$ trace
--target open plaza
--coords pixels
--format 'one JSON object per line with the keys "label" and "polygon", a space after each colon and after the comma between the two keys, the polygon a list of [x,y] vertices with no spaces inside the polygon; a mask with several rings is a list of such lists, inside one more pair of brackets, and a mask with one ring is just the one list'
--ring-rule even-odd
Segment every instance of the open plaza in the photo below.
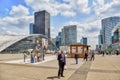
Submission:
{"label": "open plaza", "polygon": [[[57,57],[58,56],[49,54],[45,55],[45,59],[46,60],[35,63],[30,63],[30,58],[28,57],[24,63],[23,54],[0,54],[0,80],[58,80],[57,74],[58,70],[58,64]],[[120,80],[120,65],[119,63],[120,59],[120,55],[104,55],[106,56],[99,55],[95,55],[95,60],[93,61],[84,61],[83,58],[79,58],[78,63],[79,64],[75,64],[75,59],[73,58],[66,58],[67,60],[67,65],[66,63],[67,68],[64,72],[64,76],[66,76],[59,79],[60,80]]]}

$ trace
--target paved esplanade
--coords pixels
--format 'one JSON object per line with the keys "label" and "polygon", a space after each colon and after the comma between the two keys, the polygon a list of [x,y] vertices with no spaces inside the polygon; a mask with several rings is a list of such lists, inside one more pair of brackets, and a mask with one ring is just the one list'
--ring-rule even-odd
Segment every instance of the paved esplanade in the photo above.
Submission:
{"label": "paved esplanade", "polygon": [[[77,64],[76,66],[75,61],[76,60],[68,58],[67,61],[67,63],[68,69],[64,71],[66,72],[64,73],[65,77],[63,78],[58,79],[61,80],[120,80],[120,56],[113,55],[111,56],[106,56],[102,57],[101,55],[96,55],[95,61],[86,61],[88,62],[81,60],[83,59],[79,59],[79,64]],[[57,75],[58,67],[56,58],[55,60],[54,60],[39,64],[40,65],[23,64],[16,64],[4,63],[6,60],[5,58],[5,61],[3,59],[0,63],[0,80],[58,80]],[[0,54],[0,58],[2,57]]]}

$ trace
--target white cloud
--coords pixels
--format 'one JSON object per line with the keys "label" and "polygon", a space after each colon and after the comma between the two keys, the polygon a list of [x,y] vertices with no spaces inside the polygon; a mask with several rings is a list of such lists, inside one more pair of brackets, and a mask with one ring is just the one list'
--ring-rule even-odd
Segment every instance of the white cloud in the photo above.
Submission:
{"label": "white cloud", "polygon": [[55,38],[58,34],[58,32],[61,32],[61,27],[57,28],[59,27],[51,26],[51,34],[52,36],[50,37]]}
{"label": "white cloud", "polygon": [[28,8],[25,7],[21,5],[17,5],[19,6],[12,6],[12,9],[9,14],[16,17],[26,16],[30,13],[29,12]]}
{"label": "white cloud", "polygon": [[86,13],[90,13],[90,8],[88,6],[88,0],[78,0],[77,5],[79,9],[80,12]]}
{"label": "white cloud", "polygon": [[[62,3],[60,3],[55,0],[35,0],[37,1],[31,0],[25,0],[26,4],[32,8],[36,11],[41,10],[47,10],[52,16],[56,16],[56,15],[60,14],[64,16],[68,16],[66,17],[71,16],[69,17],[74,16],[77,14],[77,12],[80,13],[85,13],[85,14],[90,12],[90,8],[88,6],[88,0],[63,0],[65,1]],[[64,3],[64,2],[68,2],[68,4]],[[67,14],[69,15],[66,15]]]}
{"label": "white cloud", "polygon": [[32,8],[36,11],[41,10],[48,10],[46,11],[51,12],[49,13],[53,16],[58,14],[58,10],[56,8],[58,4],[59,3],[57,3],[53,0],[35,0],[37,1],[31,0],[25,0],[26,4]]}
{"label": "white cloud", "polygon": [[21,5],[17,5],[19,6],[13,6],[11,10],[8,10],[11,12],[9,12],[11,16],[7,16],[7,17],[0,18],[0,30],[2,30],[0,33],[1,34],[12,34],[16,35],[21,34],[28,34],[29,32],[29,25],[32,21],[33,22],[34,19],[33,16],[28,16],[29,12],[27,8]]}
{"label": "white cloud", "polygon": [[71,16],[72,17],[76,15],[76,13],[74,12],[69,11],[65,11],[60,14],[67,17]]}
{"label": "white cloud", "polygon": [[108,3],[105,4],[103,0],[101,5],[100,1],[102,0],[98,0],[98,2],[95,2],[96,0],[93,2],[94,6],[94,10],[97,16],[100,16],[102,18],[113,16],[120,16],[119,10],[120,8],[120,1],[118,0],[113,0],[112,2]]}
{"label": "white cloud", "polygon": [[32,22],[33,22],[33,16],[26,16],[18,18],[16,17],[5,17],[0,20],[2,21],[1,24],[2,25],[10,27],[16,27],[22,29],[25,27],[26,27],[30,26],[28,24]]}

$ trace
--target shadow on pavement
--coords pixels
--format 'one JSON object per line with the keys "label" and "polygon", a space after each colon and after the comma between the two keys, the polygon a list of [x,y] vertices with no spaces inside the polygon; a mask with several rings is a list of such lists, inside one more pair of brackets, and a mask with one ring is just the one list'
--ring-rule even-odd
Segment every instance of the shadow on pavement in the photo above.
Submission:
{"label": "shadow on pavement", "polygon": [[69,65],[76,65],[76,63],[72,63]]}
{"label": "shadow on pavement", "polygon": [[50,76],[52,77],[47,77],[47,79],[52,79],[53,80],[54,78],[58,78],[58,76]]}

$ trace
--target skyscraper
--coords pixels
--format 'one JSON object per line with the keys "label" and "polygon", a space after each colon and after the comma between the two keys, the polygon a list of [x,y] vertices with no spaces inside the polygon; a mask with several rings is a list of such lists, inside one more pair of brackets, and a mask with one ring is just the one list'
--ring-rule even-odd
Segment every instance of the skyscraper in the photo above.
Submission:
{"label": "skyscraper", "polygon": [[50,15],[47,11],[43,10],[44,11],[39,11],[34,13],[34,16],[35,28],[34,34],[42,34],[48,37],[49,39],[50,37]]}
{"label": "skyscraper", "polygon": [[34,34],[34,24],[32,23],[30,23],[29,30],[30,30],[30,34]]}
{"label": "skyscraper", "polygon": [[62,45],[67,45],[77,43],[77,26],[75,25],[71,25],[67,26],[63,26],[65,27],[62,29],[62,40],[61,38],[62,42]]}
{"label": "skyscraper", "polygon": [[86,44],[87,46],[87,37],[82,37],[81,42],[82,44]]}
{"label": "skyscraper", "polygon": [[101,46],[103,43],[102,31],[103,30],[100,30],[100,34],[98,36],[98,44],[100,50],[101,48]]}
{"label": "skyscraper", "polygon": [[58,49],[61,45],[61,42],[62,32],[59,32],[57,36],[56,37],[56,46]]}
{"label": "skyscraper", "polygon": [[115,27],[118,22],[120,22],[120,17],[109,17],[101,20],[103,21],[101,22],[102,24],[102,33],[103,45],[107,46],[106,47],[110,45],[112,42],[111,37],[112,33],[112,29]]}

